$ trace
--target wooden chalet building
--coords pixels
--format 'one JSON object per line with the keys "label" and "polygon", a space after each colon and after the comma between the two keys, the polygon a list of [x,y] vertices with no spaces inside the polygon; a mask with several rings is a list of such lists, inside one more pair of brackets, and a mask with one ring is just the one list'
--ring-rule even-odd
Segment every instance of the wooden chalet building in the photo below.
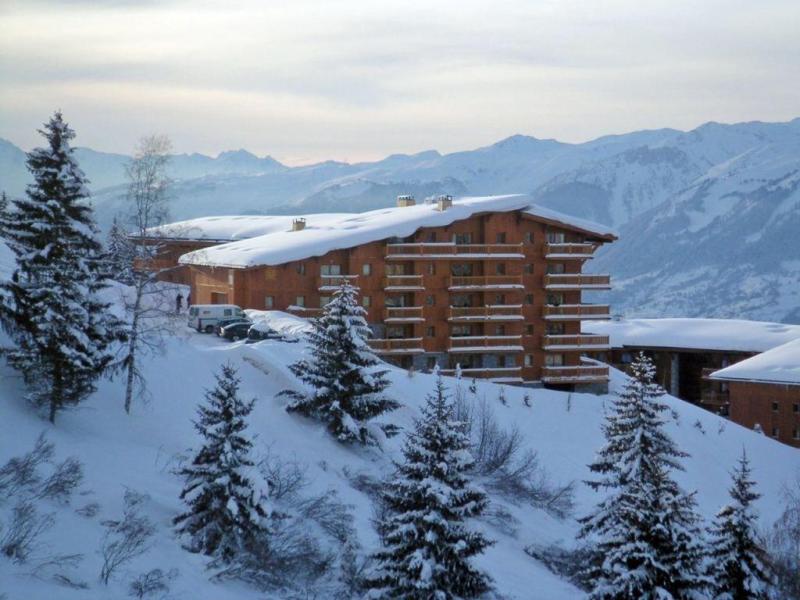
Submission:
{"label": "wooden chalet building", "polygon": [[338,215],[309,215],[279,224],[263,235],[207,247],[185,254],[178,261],[188,269],[192,303],[233,303],[245,308],[289,311],[303,316],[316,316],[344,279],[358,287],[374,337],[370,343],[384,359],[403,367],[426,370],[438,367],[451,374],[459,365],[465,377],[491,378],[496,381],[603,389],[607,387],[608,367],[581,359],[587,351],[608,349],[608,336],[580,332],[582,320],[609,319],[609,306],[584,303],[583,291],[610,289],[609,275],[582,275],[583,267],[600,245],[617,239],[608,228],[534,205],[522,195],[453,200],[445,195],[434,203],[416,204],[412,197],[400,196],[397,207],[358,214]]}
{"label": "wooden chalet building", "polygon": [[800,448],[800,338],[794,340],[731,366],[714,372],[709,375],[710,380],[727,386],[729,396],[731,420],[750,428],[761,430],[764,434],[787,444]]}

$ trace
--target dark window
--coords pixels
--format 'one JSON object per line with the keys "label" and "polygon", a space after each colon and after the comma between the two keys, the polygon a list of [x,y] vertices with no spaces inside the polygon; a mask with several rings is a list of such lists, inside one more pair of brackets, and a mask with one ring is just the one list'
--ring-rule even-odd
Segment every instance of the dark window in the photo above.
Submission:
{"label": "dark window", "polygon": [[524,366],[527,367],[532,367],[533,365],[533,355],[527,354],[529,355],[525,355],[524,360]]}
{"label": "dark window", "polygon": [[532,232],[525,232],[525,234],[524,238],[526,243],[533,243],[534,239],[534,236]]}
{"label": "dark window", "polygon": [[472,238],[471,233],[457,233],[453,235],[453,240],[455,244],[472,244]]}
{"label": "dark window", "polygon": [[525,300],[526,304],[530,305],[533,304],[534,300],[534,298],[532,294],[528,294],[525,296]]}
{"label": "dark window", "polygon": [[296,268],[296,272],[299,274],[304,275],[306,271],[305,263],[300,262],[302,263],[297,263]]}
{"label": "dark window", "polygon": [[426,241],[429,243],[435,243],[436,241],[436,232],[428,232]]}
{"label": "dark window", "polygon": [[526,334],[529,335],[533,335],[534,333],[534,326],[530,324],[526,325]]}
{"label": "dark window", "polygon": [[500,324],[502,325],[496,325],[495,328],[495,335],[500,336],[506,335],[505,334],[505,325]]}
{"label": "dark window", "polygon": [[546,322],[546,330],[548,335],[560,335],[565,333],[565,327],[564,323],[558,322]]}
{"label": "dark window", "polygon": [[506,234],[507,233],[503,232],[501,233],[497,233],[496,236],[496,243],[499,244],[505,244],[506,242]]}
{"label": "dark window", "polygon": [[497,263],[496,266],[496,274],[501,275],[505,275],[506,273],[506,267],[505,263]]}
{"label": "dark window", "polygon": [[435,337],[436,333],[435,332],[435,327],[433,326],[428,326],[426,330],[426,336],[429,337]]}
{"label": "dark window", "polygon": [[779,436],[779,428],[777,427],[772,427],[772,437],[777,439]]}
{"label": "dark window", "polygon": [[367,276],[371,275],[371,264],[367,263],[366,263],[362,265],[362,275]]}
{"label": "dark window", "polygon": [[778,402],[774,401],[772,403],[772,411],[774,412],[778,412],[779,408],[779,406]]}
{"label": "dark window", "polygon": [[451,337],[459,337],[470,336],[472,332],[471,325],[467,324],[462,325],[453,325],[451,331]]}
{"label": "dark window", "polygon": [[547,263],[547,274],[565,274],[565,263]]}
{"label": "dark window", "polygon": [[548,231],[547,234],[547,239],[548,243],[565,243],[565,233],[561,232]]}
{"label": "dark window", "polygon": [[505,294],[496,294],[495,297],[495,304],[498,305],[502,305],[506,304],[505,298]]}
{"label": "dark window", "polygon": [[547,293],[547,304],[550,305],[559,306],[564,303],[564,298],[563,294],[559,293]]}
{"label": "dark window", "polygon": [[534,265],[532,264],[525,264],[524,268],[524,272],[527,274],[533,274],[534,272]]}
{"label": "dark window", "polygon": [[800,413],[800,404],[796,403],[794,404],[793,405],[793,412],[796,413]]}
{"label": "dark window", "polygon": [[437,363],[437,361],[435,357],[427,357],[426,362],[426,366],[428,370],[432,370],[436,367]]}
{"label": "dark window", "polygon": [[472,306],[471,297],[468,295],[454,295],[452,301],[452,305],[456,307],[468,307]]}
{"label": "dark window", "polygon": [[431,295],[427,295],[429,296],[426,296],[426,305],[430,306],[434,306],[435,304],[435,296]]}
{"label": "dark window", "polygon": [[471,276],[473,273],[473,265],[469,263],[456,263],[451,265],[451,274],[454,276]]}
{"label": "dark window", "polygon": [[435,263],[432,262],[428,264],[427,272],[431,275],[434,275],[436,271]]}

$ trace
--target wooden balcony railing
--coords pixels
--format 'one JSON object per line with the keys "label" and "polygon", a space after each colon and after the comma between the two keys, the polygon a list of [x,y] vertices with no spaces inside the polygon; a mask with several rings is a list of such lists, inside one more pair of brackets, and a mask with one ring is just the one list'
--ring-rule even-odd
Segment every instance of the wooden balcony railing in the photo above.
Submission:
{"label": "wooden balcony railing", "polygon": [[[461,373],[463,378],[500,379],[518,379],[521,373],[521,367],[515,365],[514,367],[476,368],[461,368]],[[444,369],[439,372],[445,375],[456,375],[456,369]]]}
{"label": "wooden balcony railing", "polygon": [[553,320],[570,320],[593,319],[610,319],[610,309],[608,305],[580,304],[565,304],[563,305],[547,305],[543,307],[543,318]]}
{"label": "wooden balcony railing", "polygon": [[315,318],[320,316],[324,313],[322,308],[312,308],[296,306],[288,306],[287,311],[298,316],[309,318]]}
{"label": "wooden balcony railing", "polygon": [[384,310],[384,322],[416,322],[424,320],[423,313],[423,307],[419,306],[415,306],[411,307],[386,307]]}
{"label": "wooden balcony railing", "polygon": [[443,243],[398,243],[396,244],[387,244],[387,259],[417,259],[421,258],[434,259],[469,258],[495,258],[518,259],[524,259],[523,244],[465,244]]}
{"label": "wooden balcony railing", "polygon": [[611,289],[610,275],[563,274],[549,274],[544,276],[544,285],[546,289],[555,290],[594,289]]}
{"label": "wooden balcony railing", "polygon": [[585,259],[592,258],[595,249],[595,245],[590,243],[549,243],[545,245],[545,258],[552,259]]}
{"label": "wooden balcony railing", "polygon": [[407,290],[413,290],[424,289],[423,279],[423,275],[389,275],[383,279],[383,285],[385,290],[394,290],[398,291]]}
{"label": "wooden balcony railing", "polygon": [[371,339],[367,341],[369,345],[377,354],[406,354],[423,353],[424,349],[422,346],[422,338],[393,338],[389,339]]}
{"label": "wooden balcony railing", "polygon": [[609,377],[609,370],[607,366],[544,366],[542,370],[541,378],[544,383],[564,383],[595,382],[607,381]]}
{"label": "wooden balcony railing", "polygon": [[450,307],[449,318],[450,321],[505,321],[522,320],[522,305],[490,305],[481,307]]}
{"label": "wooden balcony railing", "polygon": [[461,336],[449,338],[449,351],[454,352],[484,352],[488,351],[514,353],[524,351],[521,343],[522,335],[504,335],[502,336]]}
{"label": "wooden balcony railing", "polygon": [[335,291],[345,283],[348,283],[353,286],[357,286],[358,275],[320,275],[318,282],[318,289],[321,291]]}
{"label": "wooden balcony railing", "polygon": [[604,350],[609,348],[609,336],[599,335],[589,335],[546,335],[542,337],[542,346],[544,350],[554,351],[569,350]]}
{"label": "wooden balcony railing", "polygon": [[482,289],[523,289],[522,276],[508,276],[500,275],[492,276],[482,275],[480,276],[454,276],[450,278],[449,285],[449,290]]}

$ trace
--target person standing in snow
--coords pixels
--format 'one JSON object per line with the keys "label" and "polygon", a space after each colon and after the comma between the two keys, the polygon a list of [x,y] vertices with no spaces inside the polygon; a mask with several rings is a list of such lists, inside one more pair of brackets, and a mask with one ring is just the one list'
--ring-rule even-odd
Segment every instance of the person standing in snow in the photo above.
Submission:
{"label": "person standing in snow", "polygon": [[183,297],[181,293],[178,293],[176,297],[176,313],[178,314],[181,312],[183,303]]}

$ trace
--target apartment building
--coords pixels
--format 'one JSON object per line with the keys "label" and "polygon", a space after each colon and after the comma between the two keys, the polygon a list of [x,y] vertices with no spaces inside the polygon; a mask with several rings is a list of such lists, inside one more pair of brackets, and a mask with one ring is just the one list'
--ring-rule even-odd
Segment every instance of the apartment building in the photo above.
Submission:
{"label": "apartment building", "polygon": [[[600,245],[617,239],[609,228],[531,204],[523,195],[459,199],[442,196],[432,203],[416,203],[412,197],[400,196],[396,207],[357,214],[308,215],[274,226],[260,216],[269,232],[202,248],[181,256],[178,263],[187,268],[193,303],[235,303],[245,308],[282,310],[305,316],[317,316],[343,280],[359,288],[361,301],[374,336],[370,344],[386,360],[406,368],[425,370],[437,367],[450,374],[460,367],[464,377],[481,377],[509,383],[540,383],[552,386],[603,388],[608,381],[608,367],[582,358],[583,353],[608,349],[608,336],[582,333],[581,321],[610,318],[608,305],[584,303],[583,291],[610,289],[609,275],[583,275],[583,268]],[[224,230],[229,233],[222,220],[213,225]],[[197,238],[205,245],[209,237]]]}

